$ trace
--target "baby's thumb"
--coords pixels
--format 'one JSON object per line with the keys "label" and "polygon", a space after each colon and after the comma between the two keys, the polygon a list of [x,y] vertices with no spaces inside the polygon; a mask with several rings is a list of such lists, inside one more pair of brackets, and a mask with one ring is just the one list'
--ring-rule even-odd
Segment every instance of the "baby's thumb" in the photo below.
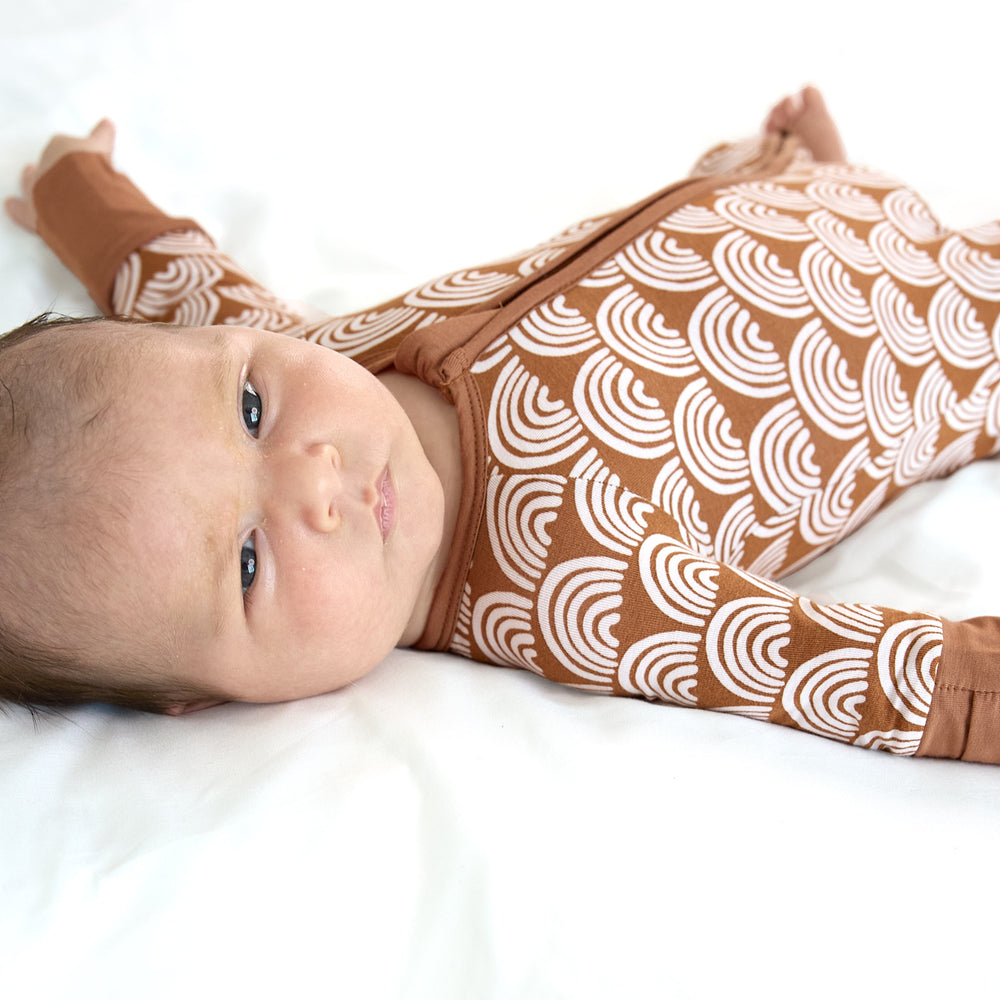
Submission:
{"label": "baby's thumb", "polygon": [[17,198],[8,198],[4,200],[4,208],[9,218],[19,226],[31,232],[35,231],[34,221],[30,210],[25,200]]}

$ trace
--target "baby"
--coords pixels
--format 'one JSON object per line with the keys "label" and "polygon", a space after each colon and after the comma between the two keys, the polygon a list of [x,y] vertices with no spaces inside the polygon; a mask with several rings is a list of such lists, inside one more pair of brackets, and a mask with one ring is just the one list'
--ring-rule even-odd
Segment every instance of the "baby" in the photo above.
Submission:
{"label": "baby", "polygon": [[[98,322],[18,330],[0,362],[5,393],[4,506],[8,541],[3,557],[5,640],[14,643],[8,664],[31,663],[40,655],[54,658],[38,679],[61,700],[74,695],[180,711],[228,699],[279,701],[330,691],[368,672],[397,644],[412,645],[420,635],[445,553],[444,484],[457,485],[448,426],[435,440],[436,414],[407,383],[392,393],[399,376],[379,379],[342,355],[265,330],[233,328],[181,328]],[[31,672],[11,669],[10,695],[48,701],[46,689],[32,690]]]}
{"label": "baby", "polygon": [[589,220],[518,256],[439,278],[363,314],[313,320],[272,296],[213,246],[193,221],[165,216],[110,165],[114,129],[104,121],[86,138],[55,137],[6,209],[14,221],[38,233],[82,280],[110,320],[35,321],[0,339],[0,492],[7,542],[0,557],[0,696],[31,705],[98,700],[176,714],[232,700],[281,701],[333,690],[366,674],[396,645],[448,650],[489,663],[521,667],[581,689],[740,713],[868,748],[1000,762],[1000,711],[994,665],[1000,652],[1000,619],[959,622],[859,604],[819,605],[774,582],[832,545],[913,482],[947,473],[1000,447],[1000,228],[945,233],[908,188],[843,162],[842,142],[817,90],[809,88],[773,108],[760,140],[713,149],[689,178],[606,218]]}

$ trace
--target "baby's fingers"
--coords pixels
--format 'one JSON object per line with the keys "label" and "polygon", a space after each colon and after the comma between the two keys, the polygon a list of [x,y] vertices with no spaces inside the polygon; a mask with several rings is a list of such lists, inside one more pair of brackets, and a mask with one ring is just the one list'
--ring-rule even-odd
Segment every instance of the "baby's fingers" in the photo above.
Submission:
{"label": "baby's fingers", "polygon": [[92,152],[105,156],[110,160],[114,150],[115,130],[112,122],[106,118],[100,120],[94,128],[85,136],[79,137],[62,134],[54,135],[43,151],[38,163],[37,174],[41,175],[63,156],[76,152]]}
{"label": "baby's fingers", "polygon": [[115,127],[112,121],[107,118],[102,118],[95,126],[88,137],[95,142],[97,151],[103,152],[110,157],[113,153],[116,135]]}

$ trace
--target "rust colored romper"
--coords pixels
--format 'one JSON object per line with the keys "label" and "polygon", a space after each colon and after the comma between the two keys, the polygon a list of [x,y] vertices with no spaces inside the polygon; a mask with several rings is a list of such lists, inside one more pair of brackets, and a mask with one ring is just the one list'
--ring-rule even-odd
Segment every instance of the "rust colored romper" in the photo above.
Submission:
{"label": "rust colored romper", "polygon": [[392,365],[433,385],[456,407],[462,440],[463,488],[458,532],[420,646],[527,669],[578,688],[746,715],[868,748],[1000,762],[1000,618],[959,622],[863,604],[820,605],[774,582],[835,544],[913,482],[943,475],[1000,449],[1000,224],[946,233],[916,194],[888,177],[851,166],[814,163],[790,141],[773,137],[719,148],[706,156],[691,177],[623,211],[573,227],[547,243],[502,261],[447,275],[363,313],[314,321],[273,296],[220,253],[191,220],[166,217],[93,153],[70,155],[44,176],[36,191],[41,233],[107,312],[178,323],[259,326],[303,337],[349,355],[375,372]]}

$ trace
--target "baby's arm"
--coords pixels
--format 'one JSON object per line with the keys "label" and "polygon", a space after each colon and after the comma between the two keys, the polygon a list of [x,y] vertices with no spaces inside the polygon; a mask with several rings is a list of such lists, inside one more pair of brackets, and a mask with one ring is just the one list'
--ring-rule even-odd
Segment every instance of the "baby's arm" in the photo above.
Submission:
{"label": "baby's arm", "polygon": [[105,314],[190,325],[231,324],[266,328],[315,341],[353,357],[374,371],[388,364],[401,337],[439,319],[483,308],[500,294],[508,294],[600,229],[609,219],[586,220],[543,244],[485,266],[444,276],[364,312],[338,317],[305,314],[304,310],[277,298],[218,249],[195,221],[168,216],[147,200],[128,178],[112,169],[114,129],[106,120],[85,138],[57,136],[48,144],[37,166],[29,166],[22,175],[23,196],[6,200],[7,213],[17,223],[39,234],[83,283]]}
{"label": "baby's arm", "polygon": [[[200,325],[226,322],[285,329],[304,319],[278,301],[217,250],[194,220],[169,216],[153,205],[131,181],[113,168],[114,126],[105,119],[87,137],[56,136],[48,143],[37,165],[30,165],[22,172],[22,196],[7,199],[4,206],[12,220],[41,237],[83,283],[104,314]],[[248,317],[246,299],[271,307]],[[151,250],[166,241],[168,246],[161,253]],[[178,271],[186,277],[178,283]]]}
{"label": "baby's arm", "polygon": [[126,314],[110,304],[110,292],[123,257],[134,248],[165,231],[198,228],[193,220],[172,218],[159,211],[125,176],[116,172],[111,165],[115,132],[110,122],[104,120],[86,137],[55,136],[47,145],[37,165],[28,165],[22,173],[22,197],[7,199],[6,210],[15,222],[37,233],[80,280],[105,314]]}

